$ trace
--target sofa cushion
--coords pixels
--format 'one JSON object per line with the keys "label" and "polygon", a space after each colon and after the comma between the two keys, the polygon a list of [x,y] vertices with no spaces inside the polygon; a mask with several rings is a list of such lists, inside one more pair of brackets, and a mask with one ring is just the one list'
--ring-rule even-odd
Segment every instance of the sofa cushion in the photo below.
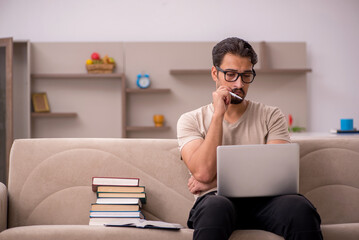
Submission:
{"label": "sofa cushion", "polygon": [[[191,240],[193,235],[193,230],[189,229],[182,229],[178,231],[168,230],[148,229],[144,229],[125,227],[107,227],[97,226],[75,225],[38,225],[34,226],[30,226],[11,228],[0,233],[0,240],[16,240],[20,239],[25,240],[73,240],[81,239],[94,240],[102,239],[111,240],[144,240],[142,239],[151,240],[165,239],[178,240]],[[236,231],[231,235],[230,240],[283,240],[283,238],[272,233],[260,230],[239,230],[241,231]]]}
{"label": "sofa cushion", "polygon": [[[0,233],[0,240],[16,240],[20,239],[25,240],[60,240],[67,239],[65,240],[85,239],[92,240],[102,239],[127,240],[146,239],[150,240],[159,239],[188,240],[192,239],[193,230],[189,229],[181,229],[180,231],[164,230],[146,229],[111,227],[92,226],[84,225],[38,225],[34,226],[30,226],[11,228]],[[323,236],[325,240],[355,240],[359,239],[359,223],[353,223],[349,224],[334,224],[322,225]],[[231,235],[230,240],[283,240],[283,238],[272,233],[260,230],[237,230]]]}
{"label": "sofa cushion", "polygon": [[96,240],[102,239],[111,240],[156,240],[160,239],[183,240],[192,240],[193,230],[187,229],[182,229],[178,231],[168,230],[144,229],[125,227],[105,227],[99,226],[77,225],[37,225],[35,226],[29,226],[10,228],[0,233],[0,239],[3,240],[58,240],[79,240],[77,239]]}
{"label": "sofa cushion", "polygon": [[345,224],[331,224],[323,225],[321,226],[323,234],[323,238],[326,240],[358,240],[359,238],[359,223],[349,223]]}
{"label": "sofa cushion", "polygon": [[296,140],[300,145],[300,192],[308,198],[314,205],[317,209],[321,217],[323,224],[331,224],[359,222],[359,176],[358,172],[359,168],[359,139],[329,139],[303,140]]}
{"label": "sofa cushion", "polygon": [[284,240],[284,238],[273,233],[261,230],[238,230],[233,232],[229,240]]}

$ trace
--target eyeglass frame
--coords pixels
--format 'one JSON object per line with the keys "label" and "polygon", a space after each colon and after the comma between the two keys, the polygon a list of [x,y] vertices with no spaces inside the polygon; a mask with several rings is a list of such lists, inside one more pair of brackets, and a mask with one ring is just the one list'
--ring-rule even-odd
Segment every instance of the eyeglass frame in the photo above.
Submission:
{"label": "eyeglass frame", "polygon": [[[244,83],[249,84],[253,82],[255,77],[256,77],[256,73],[254,69],[252,68],[251,72],[247,71],[247,72],[240,73],[236,71],[230,70],[231,71],[226,71],[217,66],[215,66],[217,70],[223,73],[224,73],[224,77],[225,81],[230,82],[236,82],[238,80],[239,76],[241,77],[241,81]],[[227,80],[226,77],[227,72],[233,72],[237,73],[237,78],[236,76],[235,80],[231,81]],[[243,81],[243,75],[247,73],[252,73],[253,75],[252,81],[248,82]]]}

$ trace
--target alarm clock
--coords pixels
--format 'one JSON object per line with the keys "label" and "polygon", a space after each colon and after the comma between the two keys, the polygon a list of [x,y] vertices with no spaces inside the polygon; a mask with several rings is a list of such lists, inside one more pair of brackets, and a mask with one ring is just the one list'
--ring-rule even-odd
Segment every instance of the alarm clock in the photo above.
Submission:
{"label": "alarm clock", "polygon": [[151,82],[149,78],[149,75],[147,74],[138,74],[137,77],[137,82],[136,82],[138,87],[142,89],[148,88],[149,87]]}

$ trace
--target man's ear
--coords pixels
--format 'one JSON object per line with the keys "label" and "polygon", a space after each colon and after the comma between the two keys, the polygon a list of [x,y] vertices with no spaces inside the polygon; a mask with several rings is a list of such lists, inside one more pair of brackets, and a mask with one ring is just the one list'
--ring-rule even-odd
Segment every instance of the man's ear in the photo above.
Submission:
{"label": "man's ear", "polygon": [[217,74],[218,76],[218,72],[215,66],[212,66],[211,70],[211,74],[212,78],[216,83],[218,79]]}

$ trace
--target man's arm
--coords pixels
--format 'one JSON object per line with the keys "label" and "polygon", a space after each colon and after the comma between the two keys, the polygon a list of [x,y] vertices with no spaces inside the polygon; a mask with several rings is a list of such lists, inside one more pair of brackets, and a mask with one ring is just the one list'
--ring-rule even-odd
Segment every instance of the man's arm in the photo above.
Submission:
{"label": "man's arm", "polygon": [[213,181],[216,176],[216,150],[218,145],[219,147],[222,143],[222,133],[223,117],[217,117],[213,116],[207,135],[205,139],[197,139],[192,141],[188,143],[183,147],[181,152],[183,160],[194,178],[200,182],[205,183],[209,183]]}
{"label": "man's arm", "polygon": [[281,112],[279,108],[274,108],[271,112],[267,117],[268,117],[266,121],[268,125],[268,129],[267,144],[280,144],[291,143],[290,138],[288,130],[288,127],[285,115]]}
{"label": "man's arm", "polygon": [[282,140],[271,140],[266,143],[268,144],[285,144],[290,142],[283,140]]}
{"label": "man's arm", "polygon": [[190,171],[195,179],[200,182],[206,184],[212,183],[216,178],[217,167],[216,160],[216,152],[217,146],[222,145],[223,129],[223,123],[224,115],[227,109],[230,99],[228,92],[229,92],[228,88],[220,86],[212,95],[213,99],[214,111],[212,119],[205,139],[197,139],[190,142],[185,145],[182,149],[181,154],[184,161]]}
{"label": "man's arm", "polygon": [[197,181],[192,175],[188,181],[188,187],[189,191],[193,194],[199,194],[202,192],[204,192],[214,188],[217,186],[217,178],[216,178],[210,183],[202,183],[198,181]]}

